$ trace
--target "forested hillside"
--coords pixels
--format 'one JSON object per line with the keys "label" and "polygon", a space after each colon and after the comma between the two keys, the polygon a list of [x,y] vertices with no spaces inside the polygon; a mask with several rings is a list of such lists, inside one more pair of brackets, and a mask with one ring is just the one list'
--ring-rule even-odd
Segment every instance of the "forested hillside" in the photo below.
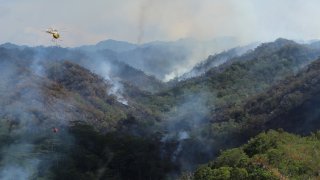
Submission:
{"label": "forested hillside", "polygon": [[[306,169],[292,156],[293,152],[306,153],[311,148],[311,144],[317,145],[317,133],[309,137],[299,137],[281,131],[306,135],[319,130],[319,91],[320,49],[314,44],[300,44],[290,40],[280,39],[273,42],[264,43],[252,50],[237,55],[235,49],[210,57],[197,67],[206,71],[201,75],[179,81],[163,82],[118,60],[114,51],[106,49],[71,49],[56,47],[27,47],[8,44],[0,46],[1,102],[1,126],[0,133],[2,154],[1,168],[9,172],[13,164],[21,169],[21,176],[55,179],[128,179],[169,179],[186,178],[193,176],[197,179],[222,177],[265,178],[296,178],[315,177],[317,165],[301,160]],[[265,134],[258,135],[261,131],[283,128],[280,132],[271,131]],[[218,157],[220,151],[240,146],[240,148],[225,151]],[[238,164],[238,156],[243,157],[245,161]],[[272,158],[274,151],[281,154],[275,154],[278,164]],[[222,57],[221,65],[212,65]],[[262,148],[256,146],[257,142],[267,145]],[[199,169],[198,165],[214,161]],[[247,145],[242,145],[257,134]],[[306,159],[318,158],[309,155]],[[130,45],[123,48],[135,48]],[[5,175],[0,170],[0,177]],[[116,51],[122,51],[119,46]],[[286,143],[291,138],[291,144]],[[224,159],[230,164],[224,164]]]}
{"label": "forested hillside", "polygon": [[231,179],[263,179],[267,180],[274,179],[319,179],[319,165],[320,157],[318,152],[320,147],[319,132],[314,133],[308,137],[303,137],[287,133],[280,130],[278,131],[271,130],[265,133],[264,132],[253,138],[245,144],[238,148],[231,149],[224,151],[213,161],[198,168],[193,176],[185,174],[185,179],[206,180]]}

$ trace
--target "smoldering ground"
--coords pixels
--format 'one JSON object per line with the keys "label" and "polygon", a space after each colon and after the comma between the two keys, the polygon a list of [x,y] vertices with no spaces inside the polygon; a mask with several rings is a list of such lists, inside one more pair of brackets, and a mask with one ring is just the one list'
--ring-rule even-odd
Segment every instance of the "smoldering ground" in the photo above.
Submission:
{"label": "smoldering ground", "polygon": [[[168,150],[171,151],[171,161],[179,166],[181,172],[186,171],[192,171],[199,164],[203,163],[212,158],[215,154],[213,143],[208,140],[205,134],[202,134],[200,129],[207,125],[208,121],[208,116],[210,109],[207,105],[208,101],[207,100],[209,96],[213,96],[215,95],[209,92],[203,91],[198,93],[190,92],[185,92],[184,98],[178,103],[172,109],[166,116],[165,120],[162,125],[165,133],[161,140],[165,149],[163,151],[167,153]],[[174,148],[167,147],[172,143],[174,144]]]}

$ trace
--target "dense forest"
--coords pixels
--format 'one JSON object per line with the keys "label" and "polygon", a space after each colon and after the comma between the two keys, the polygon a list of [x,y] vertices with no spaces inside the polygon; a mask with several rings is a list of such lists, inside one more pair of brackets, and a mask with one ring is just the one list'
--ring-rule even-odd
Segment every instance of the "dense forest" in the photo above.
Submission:
{"label": "dense forest", "polygon": [[249,140],[247,144],[245,144],[238,148],[229,149],[221,152],[221,154],[213,161],[205,165],[199,167],[194,174],[194,177],[188,177],[188,174],[184,175],[187,178],[192,178],[202,180],[231,179],[263,179],[267,180],[272,179],[317,179],[319,176],[319,145],[319,132],[313,133],[309,136],[303,137],[287,133],[282,130],[275,131],[271,130],[267,132],[264,132]]}

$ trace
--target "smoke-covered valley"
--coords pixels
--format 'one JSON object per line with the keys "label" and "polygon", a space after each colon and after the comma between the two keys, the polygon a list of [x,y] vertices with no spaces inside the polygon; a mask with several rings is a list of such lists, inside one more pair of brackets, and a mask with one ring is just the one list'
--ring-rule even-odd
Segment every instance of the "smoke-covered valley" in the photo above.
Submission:
{"label": "smoke-covered valley", "polygon": [[8,43],[0,46],[0,124],[0,179],[162,179],[199,178],[192,174],[200,165],[216,159],[221,150],[237,147],[263,131],[271,129],[282,128],[286,131],[306,135],[319,129],[318,96],[319,89],[318,82],[319,58],[320,53],[319,42],[303,44],[281,38],[271,42],[241,45],[232,38],[223,38],[207,42],[202,42],[188,39],[171,42],[157,42],[138,44],[111,40],[103,41],[95,45],[90,45],[73,48],[65,48],[54,46],[47,47],[41,46],[35,47],[21,46]]}
{"label": "smoke-covered valley", "polygon": [[[150,75],[154,76],[158,79],[164,81],[168,81],[187,72],[200,61],[205,59],[210,55],[241,45],[240,41],[233,37],[223,37],[219,38],[216,38],[209,41],[200,41],[192,38],[186,39],[179,39],[181,40],[167,42],[163,41],[158,41],[141,44],[134,44],[125,42],[110,40],[102,41],[94,45],[88,46],[84,46],[77,48],[85,51],[94,52],[98,50],[105,50],[107,49],[112,51],[119,61],[123,62]],[[254,48],[254,45],[246,47],[248,48],[238,49],[238,54],[246,50]]]}

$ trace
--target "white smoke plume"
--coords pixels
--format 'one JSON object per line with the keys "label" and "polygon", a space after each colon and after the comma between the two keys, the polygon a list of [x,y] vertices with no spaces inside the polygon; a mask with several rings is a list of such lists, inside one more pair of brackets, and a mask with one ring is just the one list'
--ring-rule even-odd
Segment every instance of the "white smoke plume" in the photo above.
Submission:
{"label": "white smoke plume", "polygon": [[83,65],[89,69],[93,72],[99,75],[104,78],[107,82],[107,83],[111,85],[111,87],[109,91],[108,92],[107,91],[108,95],[113,95],[116,97],[117,101],[125,105],[128,105],[128,101],[126,99],[123,94],[124,94],[123,86],[119,79],[116,78],[111,75],[111,68],[118,68],[110,62],[106,61],[105,57],[103,57],[99,55],[89,55],[88,53],[88,57],[90,60],[90,62],[85,62]]}
{"label": "white smoke plume", "polygon": [[[206,154],[207,158],[212,156],[212,148],[208,142],[207,143],[198,130],[207,123],[206,117],[211,109],[206,105],[208,96],[215,96],[207,92],[195,93],[189,92],[185,92],[185,98],[177,106],[172,108],[172,111],[167,114],[167,118],[163,125],[166,133],[160,141],[164,144],[171,142],[176,142],[176,148],[172,153],[171,158],[172,162],[179,164],[182,171],[191,170],[193,169],[195,164],[199,163],[193,158],[197,156],[196,154]],[[190,148],[190,142],[197,146],[191,147]]]}

